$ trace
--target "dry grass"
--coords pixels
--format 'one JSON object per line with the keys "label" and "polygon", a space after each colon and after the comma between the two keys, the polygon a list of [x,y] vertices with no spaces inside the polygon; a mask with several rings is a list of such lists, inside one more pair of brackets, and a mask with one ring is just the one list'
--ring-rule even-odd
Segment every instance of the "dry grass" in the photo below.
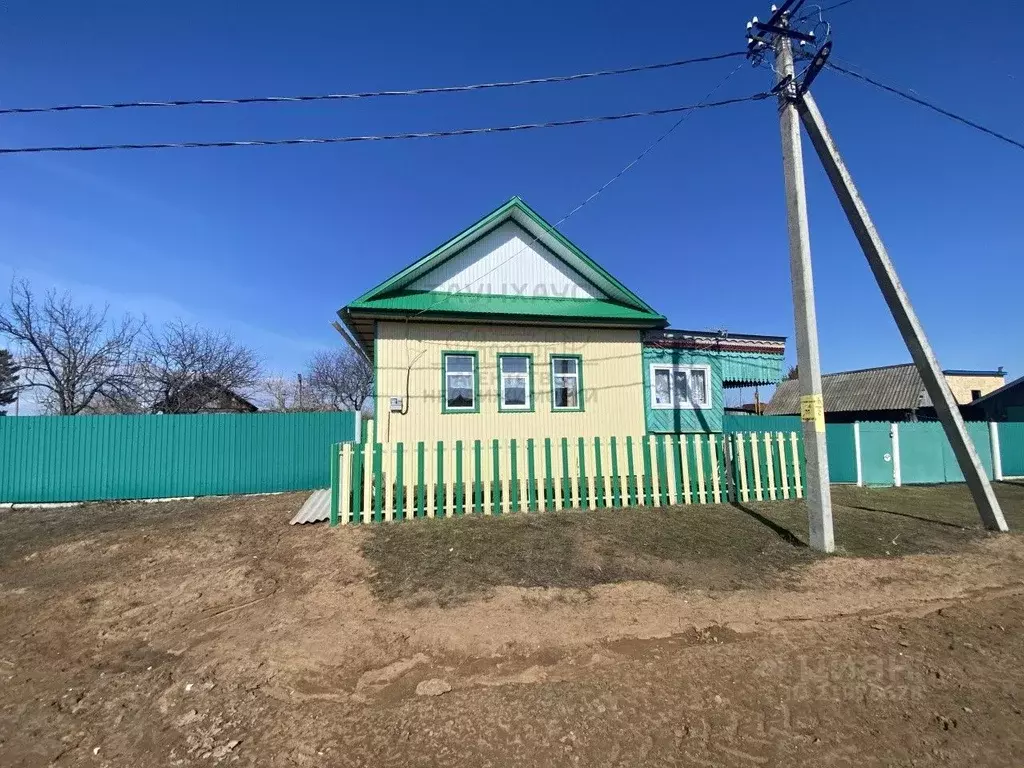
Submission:
{"label": "dry grass", "polygon": [[[412,598],[435,600],[442,604],[462,600],[500,586],[577,588],[584,590],[600,584],[638,580],[691,589],[734,589],[770,586],[793,577],[796,570],[821,556],[807,548],[806,506],[801,501],[728,505],[554,513],[418,521],[369,527],[363,552],[376,568],[372,581],[375,594],[383,599]],[[838,486],[832,489],[838,553],[851,556],[878,557],[958,551],[990,533],[983,530],[965,485],[950,485],[881,489]],[[1024,530],[1024,483],[1002,483],[996,488],[1012,530]]]}

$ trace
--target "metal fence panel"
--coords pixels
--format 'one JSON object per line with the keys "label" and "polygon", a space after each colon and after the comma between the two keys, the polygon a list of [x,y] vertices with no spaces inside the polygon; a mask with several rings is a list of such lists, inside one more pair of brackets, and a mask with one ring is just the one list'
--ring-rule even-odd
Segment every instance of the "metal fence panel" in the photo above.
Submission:
{"label": "metal fence panel", "polygon": [[1024,422],[1001,422],[998,426],[1003,477],[1024,477]]}
{"label": "metal fence panel", "polygon": [[328,454],[333,444],[353,440],[356,420],[353,412],[322,413],[99,416],[0,417],[0,502],[61,502],[269,492],[318,488],[330,485]]}

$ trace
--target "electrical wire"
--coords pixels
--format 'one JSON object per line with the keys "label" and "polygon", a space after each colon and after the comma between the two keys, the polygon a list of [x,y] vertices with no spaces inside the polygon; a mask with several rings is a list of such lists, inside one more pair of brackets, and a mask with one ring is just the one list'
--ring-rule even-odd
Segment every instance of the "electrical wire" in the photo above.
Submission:
{"label": "electrical wire", "polygon": [[826,66],[847,76],[858,79],[954,120],[1021,149],[1024,149],[1024,142],[1018,140],[986,127],[974,121],[938,106],[920,97],[901,89],[886,84],[867,75],[855,72],[832,62],[827,61]]}
{"label": "electrical wire", "polygon": [[812,16],[816,13],[820,16],[826,12],[836,9],[854,2],[856,0],[841,0],[843,1],[832,5],[823,7],[819,6],[812,6],[816,9],[813,12],[805,14],[794,21],[802,21]]}
{"label": "electrical wire", "polygon": [[83,104],[34,107],[0,108],[0,115],[48,113],[79,111],[112,110],[138,108],[159,108],[277,103],[292,103],[367,99],[372,98],[467,92],[480,90],[509,88],[540,84],[572,82],[595,78],[674,68],[746,55],[745,51],[738,51],[652,64],[574,74],[453,86],[428,87],[412,89],[288,96],[248,97],[216,99],[196,99],[118,102],[105,104]]}
{"label": "electrical wire", "polygon": [[[746,60],[731,71],[690,110],[686,112],[667,130],[660,135],[637,156],[588,197],[576,206],[542,234],[549,234],[578,212],[601,194],[610,186],[635,166],[682,125],[695,110],[733,103],[734,99],[712,102],[708,101],[733,75],[746,66]],[[542,235],[537,235],[520,249],[463,287],[464,289],[484,278],[511,261],[536,243]],[[414,318],[433,309],[456,293],[449,292],[427,307],[412,316]],[[743,97],[739,101],[759,100],[771,97],[771,93],[764,92]]]}
{"label": "electrical wire", "polygon": [[372,135],[332,137],[180,142],[152,143],[126,143],[83,145],[64,145],[6,148],[0,148],[0,155],[110,151],[117,150],[182,149],[341,144],[349,143],[436,138],[511,132],[617,121],[638,118],[690,112],[768,98],[771,94],[762,92],[746,96],[710,102],[610,115],[594,116],[555,121],[499,126],[432,131]]}

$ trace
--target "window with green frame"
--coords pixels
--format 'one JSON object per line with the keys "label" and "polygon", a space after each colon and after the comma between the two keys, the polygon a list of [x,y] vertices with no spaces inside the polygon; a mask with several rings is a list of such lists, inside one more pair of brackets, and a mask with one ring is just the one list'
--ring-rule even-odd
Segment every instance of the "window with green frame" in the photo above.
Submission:
{"label": "window with green frame", "polygon": [[580,355],[552,355],[551,360],[552,408],[555,411],[583,411],[583,382],[582,359]]}
{"label": "window with green frame", "polygon": [[532,354],[503,354],[498,354],[498,406],[500,412],[520,412],[533,411],[534,407],[533,398],[533,365]]}
{"label": "window with green frame", "polygon": [[474,413],[479,411],[479,394],[477,360],[477,352],[443,352],[442,357],[442,413]]}

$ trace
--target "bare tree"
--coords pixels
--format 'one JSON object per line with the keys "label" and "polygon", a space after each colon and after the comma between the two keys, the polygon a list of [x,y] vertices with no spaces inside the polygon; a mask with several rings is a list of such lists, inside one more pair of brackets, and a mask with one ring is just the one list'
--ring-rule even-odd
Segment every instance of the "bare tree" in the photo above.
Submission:
{"label": "bare tree", "polygon": [[153,409],[171,413],[187,413],[201,410],[204,404],[199,404],[188,394],[202,384],[203,388],[217,387],[240,395],[249,391],[258,383],[261,373],[261,363],[255,351],[235,341],[227,333],[210,330],[178,320],[165,325],[160,331],[147,330],[140,360],[138,381],[143,393],[143,400],[150,403]]}
{"label": "bare tree", "polygon": [[315,411],[330,410],[320,400],[318,394],[311,390],[307,375],[301,378],[301,393],[299,388],[300,380],[278,375],[272,375],[265,378],[260,382],[258,395],[262,410],[276,412]]}
{"label": "bare tree", "polygon": [[25,382],[24,389],[36,389],[42,394],[38,399],[45,411],[63,415],[75,415],[86,409],[100,396],[117,397],[131,386],[136,342],[143,326],[143,322],[126,316],[118,322],[108,321],[108,307],[99,310],[91,305],[76,305],[68,293],[60,294],[50,289],[39,302],[27,280],[14,280],[10,286],[9,305],[0,307],[0,332],[20,347],[20,362]]}
{"label": "bare tree", "polygon": [[318,352],[309,363],[309,376],[310,393],[328,409],[339,410],[360,410],[371,396],[373,389],[373,373],[368,363],[361,357],[349,350],[341,349]]}

